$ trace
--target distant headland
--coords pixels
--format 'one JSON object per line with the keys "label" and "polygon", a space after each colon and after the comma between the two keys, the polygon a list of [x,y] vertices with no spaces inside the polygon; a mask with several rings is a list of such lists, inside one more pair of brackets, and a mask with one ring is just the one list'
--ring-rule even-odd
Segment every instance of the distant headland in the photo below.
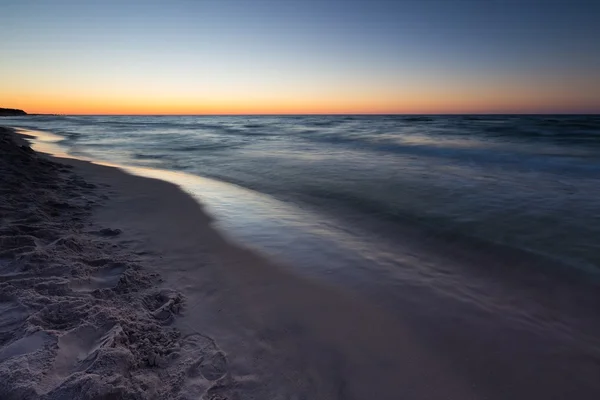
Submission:
{"label": "distant headland", "polygon": [[4,108],[0,108],[0,116],[15,116],[28,115],[25,111],[18,109]]}

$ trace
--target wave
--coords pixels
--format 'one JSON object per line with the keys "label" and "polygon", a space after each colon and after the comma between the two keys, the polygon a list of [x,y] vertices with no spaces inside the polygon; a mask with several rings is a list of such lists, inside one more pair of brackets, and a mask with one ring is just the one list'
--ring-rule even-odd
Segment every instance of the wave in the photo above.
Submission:
{"label": "wave", "polygon": [[433,122],[434,120],[434,118],[429,116],[407,116],[402,119],[403,122],[410,122],[408,123],[415,122]]}
{"label": "wave", "polygon": [[[600,213],[597,204],[600,170],[600,116],[372,116],[350,115],[346,116],[184,117],[47,116],[6,120],[13,124],[62,134],[72,153],[86,151],[105,161],[150,166],[211,176],[294,201],[323,201],[374,219],[383,220],[398,225],[418,225],[449,229],[464,223],[470,227],[481,227],[485,237],[488,225],[493,232],[526,243],[537,251],[555,252],[594,264],[600,262],[592,248],[600,239],[600,229],[589,220]],[[553,248],[556,241],[561,241],[561,248]]]}
{"label": "wave", "polygon": [[166,154],[153,154],[147,153],[149,154],[143,153],[134,153],[130,155],[132,158],[140,160],[156,160],[167,159],[170,157]]}
{"label": "wave", "polygon": [[237,147],[241,147],[239,143],[207,143],[203,144],[188,145],[177,147],[172,147],[168,148],[169,151],[184,152],[190,152],[206,150],[217,150],[228,149]]}

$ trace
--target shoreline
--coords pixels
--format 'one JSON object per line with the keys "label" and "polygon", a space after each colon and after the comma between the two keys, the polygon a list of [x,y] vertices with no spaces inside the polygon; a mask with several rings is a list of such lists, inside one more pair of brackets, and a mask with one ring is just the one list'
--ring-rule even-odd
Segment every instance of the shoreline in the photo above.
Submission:
{"label": "shoreline", "polygon": [[[57,159],[63,163],[73,166],[80,175],[95,185],[112,188],[110,198],[97,210],[92,219],[95,223],[103,224],[118,220],[119,237],[133,253],[140,254],[145,265],[153,273],[160,273],[164,282],[160,288],[178,288],[186,299],[180,314],[172,324],[186,338],[206,332],[224,344],[234,358],[231,363],[241,371],[235,382],[218,384],[218,392],[226,398],[262,397],[304,395],[310,398],[328,399],[339,398],[339,391],[347,391],[360,398],[373,395],[392,399],[404,387],[417,385],[430,398],[443,398],[446,394],[428,387],[426,381],[434,375],[447,382],[444,386],[466,398],[466,386],[452,379],[451,368],[439,366],[433,355],[415,354],[414,358],[427,357],[426,366],[415,373],[400,364],[388,370],[381,370],[380,364],[398,364],[388,353],[398,337],[408,337],[393,354],[411,353],[412,333],[407,332],[385,313],[350,294],[291,273],[253,253],[230,243],[209,225],[211,221],[194,199],[175,185],[167,182],[130,175],[117,169],[71,159]],[[349,368],[357,369],[347,375],[354,376],[351,383],[340,368]],[[276,367],[272,365],[283,353],[288,360]],[[232,315],[222,318],[219,310],[226,307]],[[405,377],[399,380],[395,377],[399,367]],[[281,376],[272,377],[273,373],[284,370]],[[365,328],[357,328],[357,324],[366,324]]]}
{"label": "shoreline", "polygon": [[[226,206],[222,200],[213,200],[217,197],[226,198],[220,193],[208,200],[201,190],[189,190],[194,184],[181,184],[176,174],[188,175],[194,179],[221,182],[223,186],[237,187],[263,195],[263,201],[267,198],[277,200],[273,202],[267,202],[271,208],[278,202],[292,205],[286,210],[280,210],[290,214],[300,215],[300,221],[311,214],[315,214],[313,219],[325,223],[313,223],[315,230],[327,230],[331,227],[340,232],[349,231],[360,240],[373,242],[373,238],[382,237],[391,239],[378,251],[385,252],[392,249],[400,242],[410,242],[407,247],[411,249],[421,247],[416,253],[426,254],[431,252],[426,247],[434,248],[433,253],[451,253],[452,257],[459,248],[470,254],[479,253],[478,257],[485,259],[488,254],[499,255],[508,264],[518,263],[522,265],[540,264],[543,270],[552,269],[557,271],[564,270],[564,276],[569,278],[580,274],[584,280],[590,275],[596,275],[596,279],[600,277],[596,259],[592,252],[586,256],[583,250],[594,248],[587,243],[578,244],[574,238],[558,249],[550,239],[552,235],[544,232],[565,232],[565,237],[575,237],[585,231],[581,225],[570,227],[561,223],[555,227],[540,225],[535,210],[530,211],[533,216],[530,221],[531,229],[523,229],[519,232],[520,221],[529,221],[528,215],[517,221],[513,219],[497,225],[493,220],[487,225],[485,215],[474,215],[486,208],[485,203],[455,215],[447,215],[439,220],[427,218],[428,210],[435,210],[461,202],[460,198],[412,213],[410,204],[403,204],[396,214],[385,202],[392,204],[384,193],[381,212],[377,209],[379,202],[372,199],[361,205],[361,195],[349,195],[348,199],[343,195],[328,194],[326,190],[321,195],[312,195],[310,190],[304,191],[302,185],[294,184],[296,180],[303,183],[301,169],[295,178],[280,179],[282,184],[265,185],[261,176],[269,176],[268,172],[243,173],[236,177],[236,170],[228,171],[227,164],[222,169],[217,165],[216,169],[211,167],[213,161],[219,158],[218,153],[212,155],[210,148],[207,157],[203,156],[204,151],[191,153],[195,161],[190,162],[190,154],[182,154],[182,165],[171,157],[177,157],[177,148],[170,152],[168,143],[159,146],[166,151],[153,152],[151,143],[142,135],[140,144],[139,155],[135,147],[128,147],[127,143],[108,145],[118,151],[114,153],[102,153],[107,150],[98,151],[96,145],[103,150],[108,144],[96,143],[92,140],[89,147],[85,144],[90,140],[86,133],[78,134],[75,126],[68,128],[71,123],[61,127],[64,122],[38,125],[36,127],[47,132],[49,127],[67,132],[71,129],[74,135],[65,133],[64,142],[58,143],[58,147],[71,147],[75,154],[102,163],[108,162],[108,165],[116,166],[136,175],[147,176],[134,170],[146,169],[167,175],[158,178],[178,184],[204,204],[213,212],[218,208],[226,209],[218,217],[219,222],[232,219],[228,215],[236,214],[236,210]],[[248,204],[249,193],[238,193],[234,190],[231,194],[243,200],[238,202],[242,209],[257,208],[257,204]],[[285,243],[278,249],[264,241],[259,244],[259,250],[268,249],[270,253],[286,253],[289,248]],[[92,122],[93,130],[110,143],[110,131],[104,131],[103,123],[96,124]],[[240,242],[255,244],[262,235],[252,231],[248,237],[242,237]],[[570,194],[561,201],[557,200],[556,204],[582,201]],[[238,223],[232,223],[229,232],[234,232],[238,238],[238,232],[243,232]],[[476,196],[477,191],[467,191],[463,194],[467,197]],[[328,247],[324,246],[320,253],[328,253]],[[592,238],[594,229],[589,230],[590,235],[582,235]],[[267,233],[277,238],[278,234],[272,231]],[[262,212],[270,213],[270,208],[263,208]],[[290,208],[296,208],[299,212],[290,212]],[[500,210],[493,210],[488,213],[493,215]],[[559,186],[558,193],[562,193],[564,188]],[[247,167],[252,169],[253,163],[249,162]],[[561,241],[560,235],[556,234],[556,240]],[[240,165],[247,161],[241,157]],[[472,221],[464,224],[459,220]],[[576,251],[580,244],[582,251]],[[540,214],[544,212],[544,208],[540,208]],[[487,235],[486,231],[496,233]],[[537,223],[537,230],[532,227]],[[158,175],[151,173],[152,178]],[[265,217],[261,222],[265,225]],[[434,195],[428,198],[438,198]],[[536,241],[542,243],[537,246]],[[372,242],[369,247],[374,248]],[[408,212],[403,212],[404,207]]]}
{"label": "shoreline", "polygon": [[4,193],[2,204],[2,281],[0,368],[2,398],[28,399],[95,398],[146,398],[169,397],[174,371],[156,369],[179,356],[180,333],[165,323],[180,311],[182,300],[178,293],[161,291],[158,287],[158,276],[145,270],[140,259],[115,239],[122,233],[118,230],[95,224],[90,220],[95,208],[100,207],[106,197],[98,186],[85,181],[73,170],[78,168],[34,153],[24,141],[6,130],[2,130],[2,166]]}
{"label": "shoreline", "polygon": [[[101,265],[82,267],[85,278],[74,283],[67,278],[73,271],[58,269],[39,291],[58,280],[60,289],[44,305],[76,298],[80,307],[99,293],[118,302],[124,279],[130,286],[124,293],[129,299],[118,304],[132,316],[141,313],[140,319],[151,321],[158,332],[175,332],[171,343],[152,355],[147,348],[139,361],[130,339],[134,332],[107,329],[99,339],[79,326],[60,326],[33,332],[36,321],[30,316],[13,322],[31,325],[21,338],[15,336],[2,342],[1,354],[24,337],[25,353],[0,360],[0,367],[45,355],[44,367],[54,373],[58,368],[62,383],[52,388],[60,379],[49,380],[41,369],[39,381],[25,371],[19,376],[34,382],[33,391],[52,389],[36,396],[46,399],[65,398],[67,390],[89,389],[87,398],[98,398],[100,389],[117,388],[133,398],[266,398],[356,399],[369,398],[394,399],[398,397],[440,399],[562,398],[568,393],[582,399],[596,397],[600,392],[595,373],[597,360],[590,355],[580,364],[557,364],[553,358],[535,359],[548,350],[559,353],[558,362],[571,355],[562,347],[549,347],[553,340],[510,333],[512,327],[478,326],[479,331],[469,332],[470,324],[456,337],[446,332],[454,324],[466,324],[476,311],[423,322],[406,310],[399,310],[400,318],[352,293],[296,275],[250,251],[229,242],[211,226],[211,219],[194,199],[172,183],[130,175],[115,168],[75,160],[50,158],[78,176],[86,197],[94,203],[68,209],[67,214],[81,219],[78,240],[102,245],[101,253],[116,258]],[[95,250],[81,245],[60,250],[77,260]],[[82,360],[59,356],[64,349],[93,351]],[[63,196],[67,205],[80,193],[69,194],[60,188],[48,188],[49,196]],[[515,354],[501,354],[508,344],[493,336],[506,333],[506,342],[517,338]],[[103,370],[108,355],[121,357],[118,371]],[[488,353],[477,355],[477,346],[469,348],[467,343],[476,338]],[[123,258],[127,259],[128,265],[105,266]],[[438,307],[441,299],[431,298],[426,306]],[[17,266],[1,262],[2,269]],[[120,385],[107,384],[108,376]],[[522,351],[522,360],[511,358]],[[107,236],[96,236],[105,228]],[[86,338],[83,345],[76,340]]]}
{"label": "shoreline", "polygon": [[[92,216],[92,224],[108,224],[122,232],[113,241],[126,243],[127,250],[138,256],[151,275],[160,273],[163,283],[159,285],[160,292],[178,287],[182,293],[181,315],[174,317],[173,325],[186,341],[180,348],[194,351],[197,346],[205,347],[207,339],[217,350],[211,356],[214,363],[210,368],[216,376],[223,367],[225,354],[211,337],[218,337],[237,352],[237,358],[230,362],[242,372],[235,379],[228,371],[219,377],[219,382],[204,388],[197,378],[186,380],[182,390],[193,392],[192,397],[204,394],[209,398],[216,393],[227,398],[303,394],[311,398],[329,399],[339,397],[340,391],[350,391],[361,397],[374,395],[390,399],[407,384],[419,386],[431,399],[443,395],[427,386],[426,381],[440,366],[435,362],[426,362],[429,366],[415,374],[402,367],[404,379],[397,381],[394,376],[398,369],[381,370],[377,365],[389,363],[388,347],[400,335],[409,335],[388,316],[348,294],[287,272],[247,250],[231,244],[209,226],[210,220],[195,200],[171,183],[129,175],[115,168],[102,166],[83,161],[49,157],[71,167],[94,186],[108,188],[110,194]],[[453,387],[464,399],[465,389],[451,379],[450,369],[444,368],[445,372],[434,373],[445,383],[446,390]],[[355,373],[367,379],[370,384],[347,382],[339,368],[346,368],[349,360]],[[269,363],[276,362],[281,353],[296,358],[276,367]],[[236,316],[223,319],[218,313],[224,305]],[[278,377],[266,377],[283,368],[285,372]],[[196,329],[205,326],[212,336],[208,336]],[[368,329],[356,329],[356,323],[367,323]],[[319,345],[312,349],[303,347],[303,342]],[[158,361],[151,355],[147,362],[152,366]],[[337,378],[321,373],[332,369]],[[315,366],[309,363],[310,358],[322,365]],[[407,339],[400,347],[408,346],[412,339]],[[349,340],[342,337],[349,332],[353,338]],[[202,273],[189,276],[202,267]],[[321,354],[320,346],[324,346],[327,353]],[[344,354],[337,354],[341,345]],[[262,362],[268,352],[268,362]],[[219,259],[218,266],[211,258]],[[168,268],[177,264],[177,270]],[[347,385],[357,386],[348,390]]]}

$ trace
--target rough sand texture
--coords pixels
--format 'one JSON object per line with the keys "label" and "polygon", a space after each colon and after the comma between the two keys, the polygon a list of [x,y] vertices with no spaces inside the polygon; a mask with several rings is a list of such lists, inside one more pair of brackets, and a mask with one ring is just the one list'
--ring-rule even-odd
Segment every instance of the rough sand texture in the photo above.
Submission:
{"label": "rough sand texture", "polygon": [[183,338],[178,330],[170,326],[184,303],[183,297],[176,291],[158,288],[159,276],[146,270],[124,244],[116,241],[122,232],[111,227],[94,224],[91,219],[92,211],[106,200],[105,189],[86,182],[73,172],[73,167],[56,163],[39,156],[8,130],[0,128],[0,399],[151,399],[188,398],[182,391],[187,375],[192,374],[203,383],[203,392],[196,397],[215,398],[209,392],[224,374],[225,357],[208,337]]}

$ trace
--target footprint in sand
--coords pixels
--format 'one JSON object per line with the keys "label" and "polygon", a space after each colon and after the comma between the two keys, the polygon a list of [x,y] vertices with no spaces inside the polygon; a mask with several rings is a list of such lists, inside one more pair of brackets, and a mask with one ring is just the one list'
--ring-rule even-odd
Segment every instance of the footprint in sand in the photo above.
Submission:
{"label": "footprint in sand", "polygon": [[40,331],[17,340],[0,349],[0,363],[11,358],[33,353],[41,349],[56,339],[54,337],[45,332]]}
{"label": "footprint in sand", "polygon": [[185,381],[181,389],[181,394],[184,399],[192,398],[196,399],[200,396],[207,396],[216,385],[220,386],[229,375],[229,369],[227,359],[225,355],[210,337],[199,334],[191,334],[182,339],[180,344],[181,348],[179,356],[170,367],[185,373]]}
{"label": "footprint in sand", "polygon": [[113,266],[99,270],[90,275],[89,279],[85,280],[75,280],[71,282],[71,288],[76,292],[90,292],[99,289],[113,288],[117,286],[122,275],[126,271],[126,266],[117,264]]}
{"label": "footprint in sand", "polygon": [[211,381],[215,381],[221,379],[227,372],[227,361],[225,355],[221,352],[218,352],[205,356],[198,367],[201,373],[207,380]]}
{"label": "footprint in sand", "polygon": [[[39,385],[41,392],[48,392],[62,384],[73,374],[79,372],[91,372],[95,367],[96,362],[104,352],[111,350],[123,334],[121,326],[117,324],[111,327],[106,326],[99,328],[91,325],[87,325],[73,329],[60,337],[58,341],[58,348],[54,360],[54,366]],[[125,357],[113,358],[110,363],[112,372],[126,373],[129,368],[130,361]],[[100,362],[100,367],[107,362]]]}

